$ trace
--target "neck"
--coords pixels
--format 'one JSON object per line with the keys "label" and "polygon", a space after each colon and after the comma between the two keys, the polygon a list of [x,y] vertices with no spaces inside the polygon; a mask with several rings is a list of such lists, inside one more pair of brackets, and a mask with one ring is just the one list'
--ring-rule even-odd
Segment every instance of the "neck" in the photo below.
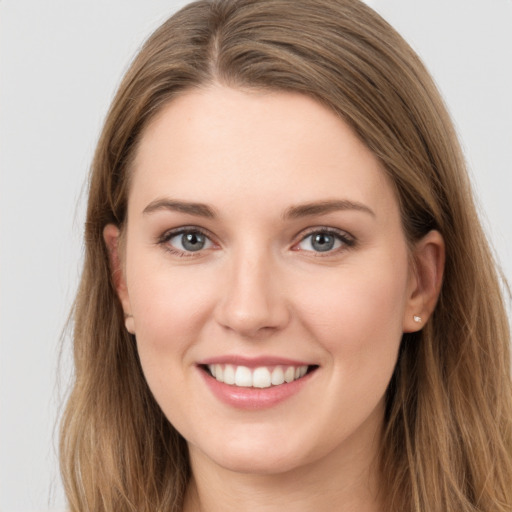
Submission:
{"label": "neck", "polygon": [[260,512],[282,512],[282,510],[293,510],[297,512],[330,512],[334,509],[338,512],[378,512],[382,510],[378,497],[379,482],[378,457],[380,438],[379,429],[374,431],[373,441],[362,445],[352,438],[322,458],[283,473],[256,474],[235,472],[220,466],[194,447],[189,445],[192,473],[192,477],[185,500],[184,512]]}

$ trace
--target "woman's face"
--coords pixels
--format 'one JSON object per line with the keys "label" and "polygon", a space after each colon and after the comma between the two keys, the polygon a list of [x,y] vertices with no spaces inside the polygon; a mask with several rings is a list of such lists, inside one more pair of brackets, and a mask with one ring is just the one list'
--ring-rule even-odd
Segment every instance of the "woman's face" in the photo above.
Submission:
{"label": "woman's face", "polygon": [[[185,93],[165,107],[144,133],[134,162],[126,232],[121,260],[124,276],[118,280],[118,291],[128,318],[127,327],[135,334],[146,381],[168,419],[187,440],[193,463],[202,460],[237,471],[264,473],[281,472],[328,460],[374,455],[383,418],[383,398],[394,368],[403,331],[415,330],[417,280],[409,265],[409,255],[394,190],[378,161],[338,116],[310,98],[294,93],[245,92],[219,86]],[[107,243],[115,249],[117,229],[109,225],[104,232]]]}

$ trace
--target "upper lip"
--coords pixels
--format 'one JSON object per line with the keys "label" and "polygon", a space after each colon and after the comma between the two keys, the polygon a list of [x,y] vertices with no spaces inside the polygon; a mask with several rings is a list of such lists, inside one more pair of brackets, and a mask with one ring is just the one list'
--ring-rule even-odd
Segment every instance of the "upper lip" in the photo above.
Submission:
{"label": "upper lip", "polygon": [[221,355],[223,356],[218,356],[206,358],[198,362],[197,365],[230,364],[236,366],[244,366],[250,368],[254,368],[266,366],[311,366],[313,363],[301,360],[287,358],[276,356],[265,356],[251,357],[253,358],[237,355]]}

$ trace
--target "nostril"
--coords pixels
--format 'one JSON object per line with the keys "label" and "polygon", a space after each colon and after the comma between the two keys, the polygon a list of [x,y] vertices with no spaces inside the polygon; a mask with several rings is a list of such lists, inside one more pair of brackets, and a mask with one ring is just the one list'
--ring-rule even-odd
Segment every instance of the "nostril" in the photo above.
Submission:
{"label": "nostril", "polygon": [[260,305],[259,307],[255,304],[250,308],[240,308],[233,304],[226,304],[218,309],[217,321],[226,329],[237,333],[246,338],[266,337],[283,328],[288,324],[290,317],[289,313],[282,308],[277,304],[273,307]]}
{"label": "nostril", "polygon": [[279,275],[266,267],[268,262],[249,255],[244,250],[244,254],[240,256],[240,261],[235,262],[236,269],[224,279],[227,286],[222,290],[222,295],[216,306],[216,320],[222,326],[247,338],[266,336],[286,326],[290,319],[290,313],[283,292],[283,288],[279,286]]}

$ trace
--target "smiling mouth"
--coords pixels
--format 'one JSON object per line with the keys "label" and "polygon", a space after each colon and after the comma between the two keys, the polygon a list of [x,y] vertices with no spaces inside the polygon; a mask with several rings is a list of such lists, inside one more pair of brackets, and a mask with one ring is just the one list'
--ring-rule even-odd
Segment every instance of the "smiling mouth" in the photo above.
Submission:
{"label": "smiling mouth", "polygon": [[202,365],[203,370],[219,382],[238,387],[263,389],[290,383],[300,379],[317,369],[318,365],[302,365],[298,366],[288,365],[263,366],[259,367],[251,368],[242,365],[222,364],[211,364],[207,365]]}

